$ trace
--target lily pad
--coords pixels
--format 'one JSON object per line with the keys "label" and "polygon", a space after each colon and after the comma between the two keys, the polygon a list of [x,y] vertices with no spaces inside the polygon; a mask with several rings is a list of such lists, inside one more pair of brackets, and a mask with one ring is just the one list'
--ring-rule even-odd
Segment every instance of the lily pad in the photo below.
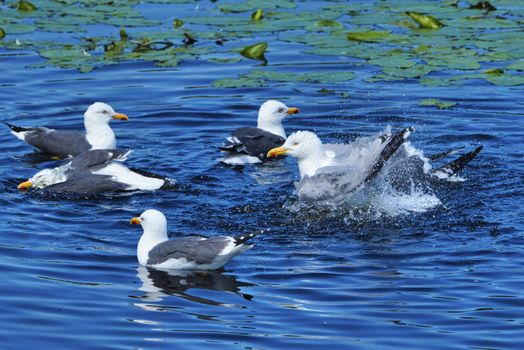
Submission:
{"label": "lily pad", "polygon": [[173,22],[173,27],[175,28],[179,28],[183,26],[184,24],[184,22],[180,19],[174,19]]}
{"label": "lily pad", "polygon": [[20,0],[17,5],[17,9],[20,11],[36,11],[37,9],[37,7],[35,5],[28,1],[24,0]]}
{"label": "lily pad", "polygon": [[427,98],[429,99],[423,99],[419,101],[420,105],[425,106],[435,106],[439,108],[440,109],[446,109],[456,105],[456,103],[454,102],[445,102],[437,99],[431,98]]}
{"label": "lily pad", "polygon": [[444,26],[440,21],[435,18],[431,16],[412,11],[406,11],[405,13],[418,23],[421,28],[432,29],[438,29]]}
{"label": "lily pad", "polygon": [[382,31],[370,30],[372,31],[355,32],[351,32],[347,33],[347,39],[352,40],[350,41],[372,42],[377,42],[382,41],[385,39],[389,38],[391,34],[390,33],[389,31]]}
{"label": "lily pad", "polygon": [[254,12],[251,15],[251,19],[254,21],[258,21],[262,19],[263,17],[263,10],[259,8]]}
{"label": "lily pad", "polygon": [[267,49],[269,43],[265,42],[261,42],[245,47],[240,53],[241,55],[245,57],[250,59],[266,61],[264,54]]}

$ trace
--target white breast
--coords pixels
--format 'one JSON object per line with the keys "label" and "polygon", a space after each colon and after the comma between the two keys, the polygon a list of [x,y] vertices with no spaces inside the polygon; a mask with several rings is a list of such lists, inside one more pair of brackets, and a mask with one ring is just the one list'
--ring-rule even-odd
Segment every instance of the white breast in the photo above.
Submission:
{"label": "white breast", "polygon": [[165,181],[162,179],[153,178],[144,176],[134,172],[128,168],[120,164],[116,163],[112,163],[107,166],[93,173],[95,174],[108,175],[113,177],[115,181],[129,185],[128,190],[155,190],[161,188],[164,184]]}

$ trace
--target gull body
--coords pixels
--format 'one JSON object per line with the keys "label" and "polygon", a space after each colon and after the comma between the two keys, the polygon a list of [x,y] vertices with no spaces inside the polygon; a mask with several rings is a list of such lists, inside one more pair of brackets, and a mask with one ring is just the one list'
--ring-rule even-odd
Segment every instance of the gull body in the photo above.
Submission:
{"label": "gull body", "polygon": [[142,225],[143,233],[137,245],[137,260],[142,265],[162,269],[185,270],[214,270],[222,267],[232,258],[251,247],[251,245],[244,243],[256,235],[255,233],[237,237],[223,236],[207,238],[198,236],[183,237],[169,240],[167,229],[167,220],[163,213],[154,209],[148,209],[139,216],[131,219],[131,224]]}
{"label": "gull body", "polygon": [[268,100],[261,105],[258,115],[257,127],[245,127],[234,130],[231,135],[220,149],[228,154],[220,160],[223,162],[232,165],[239,165],[262,162],[266,160],[267,152],[271,149],[281,145],[285,142],[286,134],[282,122],[289,115],[299,113],[299,109],[294,107],[288,107],[281,102],[274,100]]}
{"label": "gull body", "polygon": [[130,191],[140,190],[149,191],[160,189],[169,186],[170,182],[167,178],[139,170],[126,168],[122,163],[131,151],[123,150],[92,150],[78,155],[64,165],[50,169],[43,169],[24,182],[18,185],[19,190],[28,190],[29,188],[44,189],[51,192],[65,192],[83,194],[90,194],[103,192]]}
{"label": "gull body", "polygon": [[88,107],[84,115],[84,121],[85,133],[73,131],[52,129],[44,127],[20,127],[4,122],[11,130],[13,135],[36,148],[53,156],[62,157],[70,157],[78,155],[89,150],[100,149],[112,149],[116,148],[116,139],[114,133],[108,124],[112,119],[129,120],[125,114],[115,112],[112,107],[107,104],[100,102],[96,102]]}

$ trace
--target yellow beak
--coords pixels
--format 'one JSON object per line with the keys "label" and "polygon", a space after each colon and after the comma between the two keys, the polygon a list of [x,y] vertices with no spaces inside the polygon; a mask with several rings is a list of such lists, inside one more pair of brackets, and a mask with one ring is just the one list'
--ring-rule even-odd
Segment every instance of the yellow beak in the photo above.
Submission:
{"label": "yellow beak", "polygon": [[287,152],[289,150],[283,147],[278,147],[271,149],[267,154],[267,156],[268,158],[286,154]]}
{"label": "yellow beak", "polygon": [[292,108],[288,108],[287,113],[288,114],[296,114],[300,112],[300,110],[299,109],[295,107],[290,107]]}
{"label": "yellow beak", "polygon": [[129,120],[128,116],[124,114],[119,113],[115,113],[117,114],[114,114],[112,118],[114,119],[123,120],[127,120],[125,121]]}
{"label": "yellow beak", "polygon": [[22,190],[23,191],[27,190],[33,186],[33,184],[30,180],[23,182],[18,185],[17,188],[18,190]]}
{"label": "yellow beak", "polygon": [[139,218],[138,217],[134,217],[130,220],[130,224],[133,225],[139,225],[141,222]]}

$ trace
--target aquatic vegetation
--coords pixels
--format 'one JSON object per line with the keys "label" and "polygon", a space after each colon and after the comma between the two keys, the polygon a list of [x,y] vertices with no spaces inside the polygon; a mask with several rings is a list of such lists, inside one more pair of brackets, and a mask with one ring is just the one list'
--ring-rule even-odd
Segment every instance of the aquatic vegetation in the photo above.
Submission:
{"label": "aquatic vegetation", "polygon": [[439,108],[440,109],[444,109],[452,107],[457,104],[454,102],[447,102],[432,98],[428,98],[430,99],[423,99],[419,101],[420,105],[425,106],[435,106]]}
{"label": "aquatic vegetation", "polygon": [[[289,0],[226,2],[211,2],[204,11],[195,12],[191,17],[173,18],[157,21],[146,18],[138,8],[139,0],[104,3],[90,0],[28,1],[21,0],[13,5],[0,5],[0,47],[5,49],[37,51],[45,60],[41,65],[50,65],[87,72],[98,67],[129,61],[149,61],[161,67],[175,66],[186,60],[204,60],[225,64],[239,63],[238,53],[247,58],[268,62],[274,50],[267,52],[267,47],[278,48],[290,43],[299,48],[297,54],[352,58],[380,68],[365,80],[369,82],[410,80],[433,86],[460,85],[470,79],[481,79],[493,84],[510,86],[523,84],[522,61],[524,57],[524,40],[521,29],[524,22],[524,6],[508,0],[498,1],[496,8],[487,1],[474,3],[458,2],[425,2],[410,0],[390,2],[374,1],[370,4],[358,2],[324,4],[317,8]],[[268,80],[291,82],[298,78],[292,74],[282,78],[239,72],[239,76],[215,82],[215,86],[241,87],[262,85]],[[190,0],[149,0],[175,6],[192,5]],[[39,33],[63,33],[53,39],[40,39]],[[310,83],[325,83],[327,78],[317,79],[301,76]],[[103,25],[104,30],[94,30],[92,25]],[[267,40],[270,35],[277,38],[274,43]],[[500,74],[492,74],[501,68]],[[343,81],[349,80],[347,73]]]}

